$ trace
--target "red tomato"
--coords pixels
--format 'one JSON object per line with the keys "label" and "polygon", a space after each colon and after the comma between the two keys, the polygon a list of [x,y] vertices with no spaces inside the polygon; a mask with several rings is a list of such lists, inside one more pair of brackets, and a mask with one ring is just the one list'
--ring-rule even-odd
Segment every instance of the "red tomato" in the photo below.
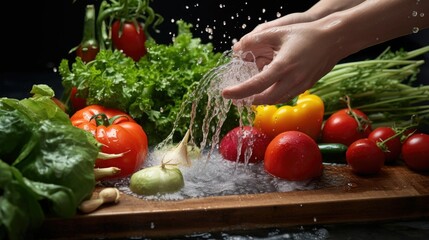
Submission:
{"label": "red tomato", "polygon": [[99,51],[99,48],[96,46],[92,46],[85,48],[81,47],[83,46],[81,44],[76,50],[76,55],[80,57],[81,58],[83,62],[87,63],[95,59]]}
{"label": "red tomato", "polygon": [[[369,134],[368,139],[369,139],[379,144],[378,146],[382,149],[385,155],[385,161],[387,162],[391,162],[399,158],[401,151],[402,144],[401,141],[401,134],[397,135],[396,131],[390,127],[379,127],[375,129]],[[384,140],[385,141],[381,146],[380,145]],[[390,140],[386,141],[385,140],[389,139]],[[398,135],[395,137],[393,136]]]}
{"label": "red tomato", "polygon": [[276,136],[269,144],[265,152],[264,165],[265,170],[274,176],[291,181],[302,181],[307,180],[321,176],[323,171],[322,156],[317,144],[311,137],[304,133],[297,131],[286,131]]}
{"label": "red tomato", "polygon": [[418,171],[429,171],[429,135],[424,133],[415,133],[406,139],[402,146],[402,158],[408,167],[413,170]]}
{"label": "red tomato", "polygon": [[371,125],[368,118],[366,114],[361,111],[357,109],[353,109],[353,111],[357,116],[361,124],[361,128],[359,128],[359,124],[350,112],[349,109],[343,109],[336,112],[329,117],[325,122],[322,129],[322,142],[327,143],[340,143],[348,146],[355,141],[362,138],[366,138],[370,134],[371,130]]}
{"label": "red tomato", "polygon": [[374,141],[367,139],[369,138],[363,138],[365,139],[360,139],[352,143],[348,148],[346,152],[346,160],[350,167],[351,167],[352,171],[358,174],[365,175],[375,174],[379,172],[384,164],[385,160],[384,152],[380,149]]}
{"label": "red tomato", "polygon": [[130,57],[135,61],[137,61],[147,53],[147,50],[145,46],[146,36],[144,30],[139,23],[138,30],[133,22],[124,22],[121,30],[121,22],[118,20],[112,24],[112,38],[113,46],[117,49],[122,50],[124,54]]}
{"label": "red tomato", "polygon": [[228,132],[222,139],[220,143],[219,148],[221,155],[226,159],[232,161],[237,161],[238,150],[240,146],[239,142],[241,139],[241,148],[240,155],[238,161],[241,162],[246,162],[246,153],[251,154],[248,160],[249,163],[254,163],[262,161],[264,158],[265,151],[270,141],[270,140],[266,134],[256,128],[249,126],[244,126],[242,127],[237,127]]}
{"label": "red tomato", "polygon": [[76,96],[77,92],[77,88],[76,87],[72,87],[70,97],[71,104],[74,112],[81,109],[85,107],[86,107],[86,99],[82,98]]}
{"label": "red tomato", "polygon": [[[140,169],[148,153],[148,143],[146,134],[140,125],[135,122],[130,116],[118,110],[105,108],[98,105],[90,105],[76,112],[71,118],[72,124],[77,127],[83,129],[92,133],[98,142],[102,144],[101,152],[112,154],[119,154],[123,153],[122,157],[106,160],[97,159],[95,165],[96,168],[113,167],[117,167],[121,169],[120,174],[108,178],[118,178],[128,176]],[[111,123],[107,123],[106,120],[116,116],[121,116]],[[104,120],[101,125],[95,120]],[[100,118],[93,119],[93,116],[100,116]],[[106,118],[103,118],[103,115],[97,115],[99,114],[105,114]]]}

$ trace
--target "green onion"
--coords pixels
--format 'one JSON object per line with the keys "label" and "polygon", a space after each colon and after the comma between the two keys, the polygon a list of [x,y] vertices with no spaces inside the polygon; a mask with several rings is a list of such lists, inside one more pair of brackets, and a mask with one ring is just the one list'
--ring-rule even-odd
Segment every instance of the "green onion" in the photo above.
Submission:
{"label": "green onion", "polygon": [[350,98],[352,107],[364,111],[369,117],[374,126],[381,125],[401,125],[408,124],[412,116],[417,116],[421,124],[428,123],[429,117],[429,86],[423,85],[417,86],[413,86],[424,60],[414,58],[429,52],[429,45],[415,50],[407,52],[402,50],[393,52],[388,48],[376,58],[367,60],[343,63],[338,64],[326,75],[317,82],[310,90],[311,93],[319,96],[325,101],[325,118],[336,111],[345,108],[345,104],[342,100],[346,95]]}

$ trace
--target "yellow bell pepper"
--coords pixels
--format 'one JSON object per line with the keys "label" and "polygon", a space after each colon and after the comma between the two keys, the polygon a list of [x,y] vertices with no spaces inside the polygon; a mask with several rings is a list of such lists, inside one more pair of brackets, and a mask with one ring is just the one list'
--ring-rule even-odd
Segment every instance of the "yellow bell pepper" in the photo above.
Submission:
{"label": "yellow bell pepper", "polygon": [[324,111],[324,105],[323,100],[319,97],[307,91],[299,95],[295,105],[293,106],[286,105],[279,107],[272,105],[259,105],[254,108],[255,112],[254,126],[262,131],[272,138],[283,132],[293,130],[300,131],[307,134],[315,140],[319,137],[323,121]]}

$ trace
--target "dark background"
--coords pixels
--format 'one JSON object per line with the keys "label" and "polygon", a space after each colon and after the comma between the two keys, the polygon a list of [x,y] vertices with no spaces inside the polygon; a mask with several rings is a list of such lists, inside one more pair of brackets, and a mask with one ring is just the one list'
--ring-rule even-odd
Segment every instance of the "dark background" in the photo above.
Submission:
{"label": "dark background", "polygon": [[[74,53],[68,52],[79,43],[82,37],[85,4],[93,4],[97,6],[102,1],[78,0],[45,0],[43,1],[12,1],[2,4],[1,11],[1,54],[2,60],[0,66],[0,96],[19,98],[27,97],[32,85],[36,83],[46,83],[55,89],[59,96],[62,92],[61,80],[55,69],[63,58],[74,60]],[[193,32],[195,37],[200,37],[204,43],[211,42],[214,46],[216,51],[222,52],[231,48],[234,39],[238,39],[251,30],[258,24],[294,12],[304,11],[318,1],[314,0],[281,0],[259,1],[235,0],[236,1],[216,0],[155,0],[150,3],[155,11],[165,18],[164,23],[159,27],[160,33],[151,32],[158,43],[169,43],[177,30],[176,24],[172,20],[182,19],[194,25]],[[393,40],[362,51],[349,57],[343,61],[364,59],[374,57],[380,53],[389,45],[394,49],[404,48],[410,50],[429,44],[429,36],[428,31],[420,31],[419,33]],[[421,80],[427,83],[429,68],[427,64],[422,69]],[[427,54],[424,59],[429,62]]]}

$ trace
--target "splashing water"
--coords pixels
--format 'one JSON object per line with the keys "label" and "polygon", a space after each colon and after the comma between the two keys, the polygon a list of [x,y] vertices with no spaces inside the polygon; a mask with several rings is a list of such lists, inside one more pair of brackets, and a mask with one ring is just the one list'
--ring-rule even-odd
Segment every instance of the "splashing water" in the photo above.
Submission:
{"label": "splashing water", "polygon": [[[185,181],[185,186],[179,192],[168,194],[149,196],[140,196],[131,192],[129,188],[129,177],[113,183],[104,183],[108,185],[113,185],[123,192],[136,197],[152,200],[179,200],[188,198],[242,194],[253,194],[269,192],[284,192],[296,190],[313,189],[317,186],[315,182],[309,181],[298,182],[282,180],[267,174],[264,170],[263,164],[243,164],[225,160],[217,150],[222,126],[233,104],[237,109],[239,118],[239,125],[243,126],[244,122],[253,123],[253,112],[251,108],[253,98],[251,97],[235,101],[223,98],[221,92],[226,87],[235,85],[247,80],[259,72],[255,62],[244,61],[240,56],[232,55],[230,51],[223,55],[230,60],[213,69],[203,76],[198,85],[190,94],[188,100],[183,102],[170,135],[153,149],[145,162],[145,167],[160,165],[167,148],[173,144],[173,136],[181,119],[186,116],[185,111],[191,106],[189,128],[191,135],[190,146],[197,146],[194,142],[194,135],[198,130],[202,130],[202,139],[199,146],[201,154],[189,154],[192,163],[190,167],[179,166]],[[201,100],[206,100],[203,123],[197,127],[194,122]],[[245,151],[245,158],[250,159],[251,152]],[[241,146],[239,138],[238,143],[238,152],[241,152]]]}
{"label": "splashing water", "polygon": [[[155,148],[161,149],[167,145],[172,143],[173,136],[181,117],[182,117],[187,105],[191,105],[191,114],[189,128],[191,135],[191,143],[195,145],[194,138],[194,133],[193,129],[198,107],[204,96],[207,96],[207,103],[205,107],[205,116],[201,127],[202,133],[202,140],[199,147],[203,150],[210,146],[210,150],[206,155],[208,160],[219,142],[219,138],[221,129],[233,102],[222,97],[222,90],[227,87],[239,84],[247,80],[259,72],[255,62],[242,60],[241,56],[236,55],[229,51],[224,53],[224,59],[229,59],[226,63],[207,72],[200,81],[198,87],[191,93],[188,101],[184,101],[178,114],[172,131],[168,137]],[[251,106],[254,98],[251,97],[233,101],[237,109],[239,118],[239,126],[243,126],[243,120],[242,116],[246,115],[246,121],[250,123],[253,122],[253,118]],[[244,56],[251,53],[240,54]],[[211,139],[208,138],[211,134]]]}

